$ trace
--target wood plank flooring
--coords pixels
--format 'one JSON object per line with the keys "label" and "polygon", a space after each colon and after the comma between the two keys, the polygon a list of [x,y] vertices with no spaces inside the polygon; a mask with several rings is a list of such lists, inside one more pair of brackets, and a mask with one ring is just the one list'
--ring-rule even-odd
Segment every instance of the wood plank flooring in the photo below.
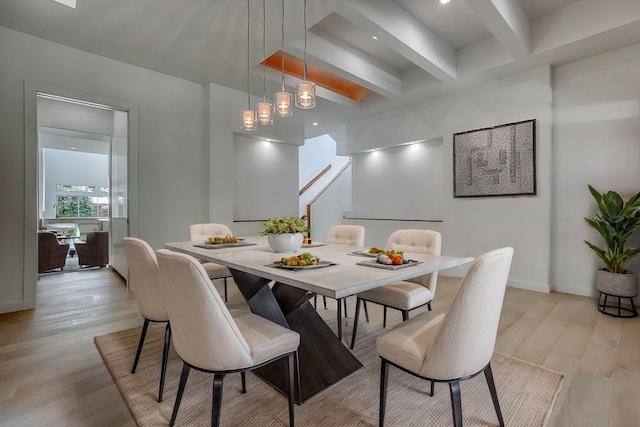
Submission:
{"label": "wood plank flooring", "polygon": [[[128,293],[121,278],[107,268],[44,276],[39,279],[37,309],[0,315],[0,426],[134,426],[135,422],[111,378],[93,342],[94,336],[142,325],[142,319],[138,313],[133,294]],[[509,288],[505,298],[495,350],[565,373],[566,379],[549,425],[559,427],[590,426],[628,427],[640,424],[640,319],[617,319],[598,313],[595,299],[554,292],[547,294]],[[440,277],[433,309],[445,312],[460,279]],[[230,307],[247,308],[236,287],[230,284]],[[382,323],[382,308],[370,303],[371,322]],[[335,300],[328,299],[329,310],[317,309],[326,318],[335,316]],[[390,309],[388,323],[390,327],[401,321],[400,313]],[[354,313],[355,298],[349,298],[349,315]],[[350,319],[346,328],[348,338],[352,325]]]}

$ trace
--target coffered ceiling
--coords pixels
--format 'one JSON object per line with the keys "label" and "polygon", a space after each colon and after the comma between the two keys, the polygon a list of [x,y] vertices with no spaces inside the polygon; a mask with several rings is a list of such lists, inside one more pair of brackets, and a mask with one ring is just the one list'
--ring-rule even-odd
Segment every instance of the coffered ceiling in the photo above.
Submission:
{"label": "coffered ceiling", "polygon": [[[308,0],[307,62],[320,69],[365,88],[365,95],[358,101],[323,88],[318,91],[320,99],[316,109],[305,112],[307,121],[321,122],[320,127],[309,127],[308,137],[328,130],[321,125],[341,123],[423,100],[545,64],[556,66],[621,47],[640,42],[640,0],[452,0],[444,6],[437,0]],[[0,25],[89,52],[202,84],[212,82],[246,92],[247,52],[247,2],[239,0],[108,0],[78,0],[75,10],[50,0],[0,0]],[[266,34],[264,55],[262,40],[262,0],[249,0],[252,8],[250,46],[251,93],[262,94],[262,61],[281,49],[281,0],[266,0]],[[303,1],[285,0],[285,53],[300,58],[304,53]],[[280,88],[281,75],[278,70],[266,69],[268,97]],[[291,91],[299,79],[288,75],[286,81]]]}

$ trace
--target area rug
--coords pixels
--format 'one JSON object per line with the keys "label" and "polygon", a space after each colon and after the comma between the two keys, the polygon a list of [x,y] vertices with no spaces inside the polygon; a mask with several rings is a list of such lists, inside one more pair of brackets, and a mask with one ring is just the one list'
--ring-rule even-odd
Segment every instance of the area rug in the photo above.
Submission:
{"label": "area rug", "polygon": [[[182,363],[172,346],[168,368],[163,403],[157,402],[162,346],[164,330],[163,325],[155,325],[149,328],[136,374],[130,374],[141,329],[136,328],[96,337],[95,343],[106,365],[139,426],[161,426],[169,424],[182,367]],[[377,426],[378,420],[380,362],[375,351],[375,338],[385,331],[379,326],[364,324],[358,330],[358,339],[354,355],[363,363],[364,367],[295,408],[295,421],[298,426]],[[562,374],[496,353],[492,360],[492,367],[505,423],[510,427],[530,427],[546,425],[564,378]],[[428,396],[429,384],[395,368],[390,367],[386,422],[386,426],[452,426],[452,416],[448,384],[436,384],[434,397]],[[241,394],[240,374],[227,375],[224,381],[221,426],[288,426],[287,398],[273,389],[252,373],[247,375],[247,394]],[[176,423],[180,426],[210,426],[213,375],[191,370]],[[498,422],[483,374],[461,383],[464,426],[497,426]]]}

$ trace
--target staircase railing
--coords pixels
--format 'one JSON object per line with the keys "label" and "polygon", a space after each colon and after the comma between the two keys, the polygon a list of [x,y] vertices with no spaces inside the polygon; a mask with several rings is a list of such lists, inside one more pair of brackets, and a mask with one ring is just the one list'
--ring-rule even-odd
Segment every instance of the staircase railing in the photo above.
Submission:
{"label": "staircase railing", "polygon": [[[316,195],[306,206],[306,212],[307,226],[311,231],[311,205],[329,188],[332,184],[352,163],[352,159],[349,159],[348,161],[340,170]],[[310,236],[310,230],[309,232],[309,238]]]}

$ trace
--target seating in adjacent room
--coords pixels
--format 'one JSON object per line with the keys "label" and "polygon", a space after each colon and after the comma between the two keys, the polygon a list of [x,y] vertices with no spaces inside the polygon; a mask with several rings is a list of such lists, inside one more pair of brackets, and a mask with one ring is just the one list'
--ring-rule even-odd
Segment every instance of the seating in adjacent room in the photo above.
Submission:
{"label": "seating in adjacent room", "polygon": [[[189,227],[189,241],[198,241],[202,243],[211,237],[224,237],[228,235],[232,236],[232,233],[229,227],[223,224],[209,223],[203,223],[199,224],[194,224]],[[223,278],[224,280],[224,299],[226,303],[228,300],[227,279],[232,276],[227,268],[217,263],[201,261],[204,268],[211,280]]]}
{"label": "seating in adjacent room", "polygon": [[299,334],[261,317],[243,310],[229,310],[214,287],[202,265],[193,257],[163,249],[158,251],[157,255],[176,352],[183,361],[183,368],[170,425],[175,424],[190,368],[214,374],[213,387],[212,426],[219,426],[222,400],[223,382],[226,374],[242,372],[242,393],[246,392],[245,372],[274,362],[281,363],[287,387],[290,426],[294,426],[294,383],[295,361],[300,340]]}
{"label": "seating in adjacent room", "polygon": [[[365,227],[358,225],[337,225],[332,226],[323,242],[329,244],[337,244],[362,248],[364,246],[365,236]],[[342,299],[344,309],[344,316],[347,317],[347,307],[346,298],[341,299],[337,301],[338,313],[338,324],[340,324],[341,312],[340,305]],[[323,303],[325,310],[327,307],[326,298],[323,294]],[[314,295],[314,307],[316,307],[317,301],[317,295]],[[339,338],[341,338],[341,327],[338,331]],[[367,322],[368,320],[368,313],[366,313]]]}
{"label": "seating in adjacent room", "polygon": [[[369,301],[383,306],[383,327],[386,327],[387,308],[390,307],[401,311],[405,322],[409,317],[409,311],[425,305],[431,310],[431,301],[435,295],[438,272],[428,274],[382,286],[357,294],[356,309],[351,345],[351,349],[354,349],[361,302]],[[406,229],[396,231],[391,234],[385,247],[385,251],[397,250],[409,253],[417,253],[435,255],[441,255],[441,233],[431,230]]]}
{"label": "seating in adjacent room", "polygon": [[131,237],[124,237],[123,242],[124,251],[128,267],[130,287],[134,292],[135,297],[139,312],[145,318],[131,373],[135,373],[141,354],[148,327],[150,322],[166,323],[160,380],[157,402],[162,402],[163,393],[171,335],[171,331],[167,309],[156,256],[150,245],[143,240]]}
{"label": "seating in adjacent room", "polygon": [[60,243],[54,233],[47,231],[38,231],[38,273],[41,273],[59,268],[62,271],[65,265],[67,255],[70,245],[66,243]]}
{"label": "seating in adjacent room", "polygon": [[92,266],[104,267],[109,264],[109,235],[108,231],[95,231],[87,234],[87,240],[84,242],[75,242],[75,246],[78,257],[79,266],[91,267]]}
{"label": "seating in adjacent room", "polygon": [[[434,392],[434,382],[449,383],[454,427],[462,427],[462,406],[460,390],[460,382],[484,372],[487,381],[499,425],[505,427],[492,373],[490,361],[493,354],[501,311],[513,253],[513,248],[502,248],[481,255],[474,261],[461,282],[453,298],[448,313],[424,312],[402,323],[377,339],[376,347],[381,360],[379,426],[384,426],[389,365],[431,382],[431,396]],[[417,403],[414,410],[419,411],[421,407]],[[429,419],[424,419],[424,425],[429,425]]]}

